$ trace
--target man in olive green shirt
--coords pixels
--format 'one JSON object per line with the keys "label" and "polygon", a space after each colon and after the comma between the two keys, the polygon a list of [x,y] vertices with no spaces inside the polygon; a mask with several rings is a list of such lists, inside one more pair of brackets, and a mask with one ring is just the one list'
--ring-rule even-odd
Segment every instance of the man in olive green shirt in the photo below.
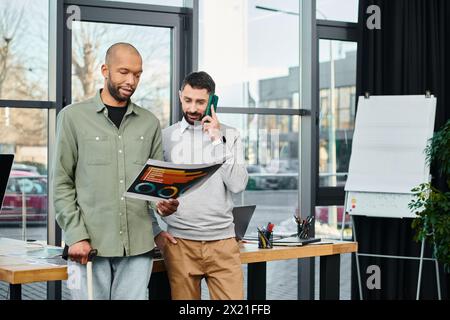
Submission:
{"label": "man in olive green shirt", "polygon": [[[151,252],[154,248],[152,224],[158,224],[148,202],[127,198],[123,194],[149,158],[163,160],[160,123],[157,118],[150,112],[131,102],[130,98],[137,87],[142,70],[142,58],[134,47],[126,43],[117,43],[108,49],[102,69],[102,73],[105,79],[103,88],[91,99],[68,106],[59,113],[57,123],[56,147],[53,172],[53,195],[57,222],[63,230],[65,241],[69,248],[69,286],[75,299],[86,299],[86,266],[88,254],[93,248],[98,250],[98,255],[93,264],[93,290],[95,299],[145,299],[152,266]],[[178,200],[171,199],[152,206],[163,216],[169,215],[177,210]]]}

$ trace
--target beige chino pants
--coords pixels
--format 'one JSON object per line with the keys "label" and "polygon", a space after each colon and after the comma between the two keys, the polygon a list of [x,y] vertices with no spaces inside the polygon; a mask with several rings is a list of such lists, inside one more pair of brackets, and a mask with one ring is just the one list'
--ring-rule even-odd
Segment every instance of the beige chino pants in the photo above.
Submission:
{"label": "beige chino pants", "polygon": [[239,245],[235,238],[226,239],[214,241],[195,241],[177,238],[177,244],[167,243],[162,251],[164,258],[170,284],[171,288],[172,299],[177,300],[201,300],[201,279],[205,278],[209,291],[211,300],[241,300],[244,298],[243,285],[243,274],[241,265]]}

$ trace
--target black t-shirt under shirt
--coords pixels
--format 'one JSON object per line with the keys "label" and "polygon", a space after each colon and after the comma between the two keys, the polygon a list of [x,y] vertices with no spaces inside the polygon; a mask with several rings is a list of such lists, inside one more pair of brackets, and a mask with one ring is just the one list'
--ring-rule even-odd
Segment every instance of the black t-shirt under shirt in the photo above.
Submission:
{"label": "black t-shirt under shirt", "polygon": [[127,106],[121,107],[116,107],[110,106],[105,104],[108,110],[108,116],[111,120],[116,126],[118,129],[127,110]]}

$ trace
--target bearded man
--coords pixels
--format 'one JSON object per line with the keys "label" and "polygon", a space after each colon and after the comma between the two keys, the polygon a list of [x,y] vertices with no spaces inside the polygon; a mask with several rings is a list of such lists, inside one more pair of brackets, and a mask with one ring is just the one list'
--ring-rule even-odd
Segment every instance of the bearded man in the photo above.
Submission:
{"label": "bearded man", "polygon": [[149,111],[134,104],[130,99],[137,87],[143,70],[141,56],[135,47],[127,43],[116,43],[108,49],[101,70],[104,80],[103,89],[99,90],[95,96],[85,101],[67,106],[58,114],[55,152],[52,171],[53,179],[53,196],[57,222],[64,232],[65,243],[69,246],[68,285],[74,299],[87,299],[86,268],[89,252],[94,248],[99,252],[93,264],[93,289],[94,299],[146,299],[148,295],[148,286],[153,262],[151,252],[154,248],[153,223],[157,223],[151,206],[162,216],[170,215],[177,210],[178,201],[171,199],[152,204],[139,200],[125,198],[123,194],[149,158],[163,160],[161,132],[159,120]]}

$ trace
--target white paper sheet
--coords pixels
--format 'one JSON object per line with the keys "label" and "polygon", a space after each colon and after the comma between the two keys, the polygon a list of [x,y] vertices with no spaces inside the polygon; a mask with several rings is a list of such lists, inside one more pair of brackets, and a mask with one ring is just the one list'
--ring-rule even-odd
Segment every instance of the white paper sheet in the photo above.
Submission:
{"label": "white paper sheet", "polygon": [[435,97],[427,98],[423,96],[374,96],[367,99],[360,97],[359,102],[348,177],[345,189],[347,191],[356,191],[411,194],[411,189],[424,182],[429,181],[429,169],[426,164],[424,150],[428,141],[433,136],[436,102]]}

